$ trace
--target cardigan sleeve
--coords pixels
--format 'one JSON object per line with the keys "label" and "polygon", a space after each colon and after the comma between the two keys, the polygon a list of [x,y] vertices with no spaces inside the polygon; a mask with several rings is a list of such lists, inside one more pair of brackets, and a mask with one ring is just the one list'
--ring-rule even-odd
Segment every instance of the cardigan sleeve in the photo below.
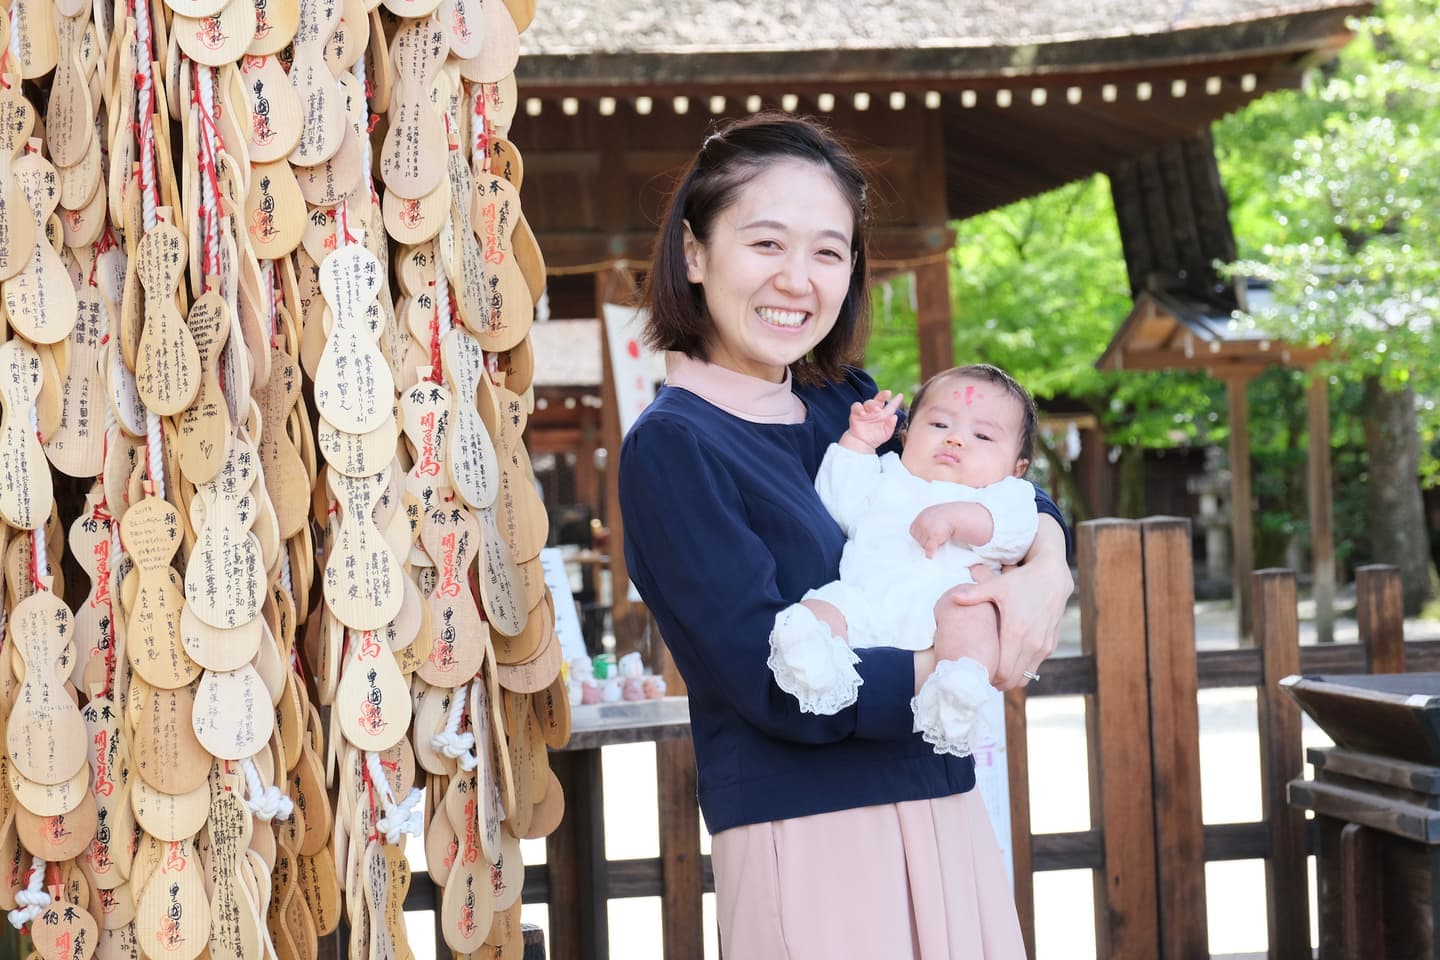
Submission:
{"label": "cardigan sleeve", "polygon": [[910,651],[887,648],[858,649],[861,686],[857,703],[830,716],[802,713],[795,698],[779,689],[767,664],[770,634],[777,615],[791,604],[779,594],[774,555],[747,523],[747,512],[734,481],[685,425],[656,417],[631,429],[621,460],[619,496],[625,527],[626,559],[644,600],[655,615],[691,693],[724,700],[742,719],[775,739],[824,744],[852,737],[901,740],[913,738],[914,660]]}

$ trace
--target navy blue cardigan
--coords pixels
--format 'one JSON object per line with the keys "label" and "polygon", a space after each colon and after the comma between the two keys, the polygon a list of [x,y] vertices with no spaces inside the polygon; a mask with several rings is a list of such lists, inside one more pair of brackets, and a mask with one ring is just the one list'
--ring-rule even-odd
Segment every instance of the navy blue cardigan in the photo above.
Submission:
{"label": "navy blue cardigan", "polygon": [[[972,759],[937,755],[912,729],[913,652],[889,648],[859,649],[859,703],[833,716],[802,715],[794,698],[778,689],[767,666],[768,639],[776,614],[812,588],[836,578],[845,537],[816,495],[813,484],[823,453],[847,428],[850,404],[876,394],[874,380],[853,370],[843,383],[794,390],[809,410],[804,424],[758,424],[738,419],[681,388],[665,387],[633,426],[623,444],[619,478],[626,564],[687,685],[702,813],[712,834],[731,827],[876,804],[937,797],[967,791],[975,785]],[[1048,495],[1037,493],[1038,507],[1060,519]]]}

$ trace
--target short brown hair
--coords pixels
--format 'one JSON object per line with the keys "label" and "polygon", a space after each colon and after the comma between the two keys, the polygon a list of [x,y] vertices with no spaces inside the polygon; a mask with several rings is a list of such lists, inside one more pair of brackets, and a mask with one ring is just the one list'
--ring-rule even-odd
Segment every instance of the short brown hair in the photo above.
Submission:
{"label": "short brown hair", "polygon": [[924,383],[916,393],[909,409],[909,418],[912,419],[920,413],[930,390],[935,384],[953,377],[967,377],[984,381],[1002,388],[1022,405],[1022,425],[1019,449],[1017,460],[1032,461],[1038,422],[1037,408],[1032,395],[1007,372],[993,365],[981,363],[954,367],[933,376]]}
{"label": "short brown hair", "polygon": [[842,195],[849,201],[854,218],[851,281],[834,327],[807,357],[801,358],[790,367],[797,382],[813,383],[843,380],[844,366],[859,363],[869,331],[866,178],[856,158],[832,133],[811,119],[767,111],[724,125],[708,136],[672,195],[658,234],[641,301],[649,312],[644,333],[646,343],[655,350],[674,350],[702,360],[708,359],[706,344],[713,332],[700,285],[689,282],[684,253],[685,224],[700,244],[708,242],[715,219],[734,202],[741,187],[755,174],[777,162],[799,160],[819,165],[831,175]]}

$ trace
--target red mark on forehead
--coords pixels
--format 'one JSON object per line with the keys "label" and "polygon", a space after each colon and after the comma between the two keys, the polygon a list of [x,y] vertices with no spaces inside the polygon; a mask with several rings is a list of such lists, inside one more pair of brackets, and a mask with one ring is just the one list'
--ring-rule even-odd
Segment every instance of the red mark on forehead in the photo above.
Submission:
{"label": "red mark on forehead", "polygon": [[964,401],[967,405],[971,405],[975,397],[975,387],[972,385],[967,385],[965,389]]}

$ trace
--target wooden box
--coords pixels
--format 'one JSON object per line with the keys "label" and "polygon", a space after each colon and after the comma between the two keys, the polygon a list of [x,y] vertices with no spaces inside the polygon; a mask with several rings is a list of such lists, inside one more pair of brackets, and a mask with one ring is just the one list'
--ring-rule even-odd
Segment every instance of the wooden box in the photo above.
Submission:
{"label": "wooden box", "polygon": [[1321,960],[1371,958],[1440,960],[1440,943],[1434,933],[1440,912],[1440,729],[1440,673],[1333,677],[1289,677],[1281,685],[1338,745],[1331,749],[1309,749],[1307,758],[1315,768],[1314,781],[1296,780],[1289,783],[1289,803],[1314,812],[1318,832],[1317,865]]}

